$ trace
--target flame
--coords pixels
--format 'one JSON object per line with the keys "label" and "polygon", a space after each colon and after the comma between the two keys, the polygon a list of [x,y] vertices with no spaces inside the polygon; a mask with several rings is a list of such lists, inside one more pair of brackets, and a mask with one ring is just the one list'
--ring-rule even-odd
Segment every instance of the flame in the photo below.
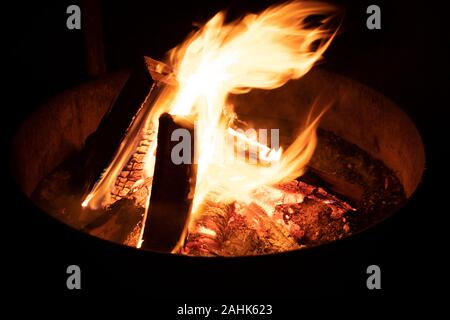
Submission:
{"label": "flame", "polygon": [[254,141],[230,128],[230,124],[235,118],[232,105],[226,102],[230,93],[239,94],[247,92],[253,88],[272,89],[282,86],[289,80],[299,78],[308,72],[328,47],[334,36],[325,23],[315,28],[306,28],[306,19],[312,15],[322,15],[333,12],[333,8],[327,4],[312,2],[292,2],[270,8],[258,15],[251,14],[238,21],[228,24],[224,23],[224,13],[218,13],[180,46],[170,52],[170,63],[174,68],[179,86],[169,111],[173,115],[193,115],[197,122],[197,147],[199,152],[197,174],[197,181],[193,206],[193,213],[206,196],[213,190],[217,201],[236,200],[245,201],[254,189],[262,185],[268,185],[292,179],[300,176],[312,155],[316,145],[315,130],[319,117],[312,121],[289,148],[283,154],[281,149],[276,150],[260,144],[260,158],[271,161],[271,166],[252,165],[240,157],[231,162],[224,161],[224,155],[234,154],[234,145],[228,142],[227,135],[235,136],[239,140],[255,145]]}
{"label": "flame", "polygon": [[[295,140],[286,150],[263,143],[233,128],[237,117],[231,104],[227,100],[230,94],[243,94],[254,88],[265,89],[278,88],[290,80],[299,78],[306,74],[322,56],[336,34],[329,25],[335,9],[326,3],[298,1],[271,7],[259,14],[250,14],[239,20],[226,24],[224,12],[218,13],[202,27],[187,38],[184,43],[169,52],[168,64],[173,67],[176,84],[162,87],[150,110],[143,110],[137,117],[115,158],[95,187],[83,202],[83,206],[97,207],[106,200],[117,175],[134,150],[132,141],[137,137],[136,132],[149,125],[157,128],[159,116],[165,112],[178,116],[188,116],[196,121],[197,179],[192,210],[194,216],[207,195],[217,201],[239,200],[248,202],[253,191],[260,186],[271,185],[297,178],[302,174],[315,149],[317,141],[315,131],[321,116],[326,108],[320,105],[322,112],[308,123]],[[252,163],[242,156],[232,157],[234,161],[225,161],[235,154],[236,141],[254,150],[259,161]],[[145,171],[146,176],[153,176],[155,142],[147,156]],[[310,28],[307,19],[313,15],[328,16],[317,26]]]}

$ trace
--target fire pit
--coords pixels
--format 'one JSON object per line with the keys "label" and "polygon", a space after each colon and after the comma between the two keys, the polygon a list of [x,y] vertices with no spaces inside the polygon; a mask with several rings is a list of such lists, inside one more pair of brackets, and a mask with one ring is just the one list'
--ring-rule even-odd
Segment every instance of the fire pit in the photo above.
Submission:
{"label": "fire pit", "polygon": [[[110,75],[61,94],[43,106],[23,124],[16,136],[14,152],[17,182],[25,193],[39,206],[67,224],[95,236],[122,244],[159,251],[198,256],[234,256],[266,254],[300,249],[338,240],[372,226],[396,211],[413,193],[421,178],[424,166],[424,153],[421,139],[414,125],[400,109],[380,94],[350,79],[319,69],[309,70],[329,44],[334,35],[321,26],[301,31],[319,35],[304,47],[303,65],[293,73],[291,64],[275,71],[270,67],[267,72],[276,74],[277,82],[268,84],[263,81],[249,85],[241,78],[253,73],[251,69],[237,77],[239,84],[215,95],[202,97],[207,102],[187,103],[191,96],[183,96],[181,108],[175,101],[170,109],[159,108],[174,92],[165,88],[173,86],[177,95],[183,95],[183,64],[179,65],[175,80],[170,67],[150,59],[134,73],[123,72]],[[170,156],[175,146],[172,133],[181,128],[201,140],[199,161],[174,163]],[[216,149],[204,149],[221,143],[225,139],[214,140],[215,132],[211,131],[216,126],[226,128],[218,133],[223,138],[230,137],[239,143],[231,146],[245,161],[223,166],[204,165],[205,155],[214,154]],[[192,38],[171,56],[183,55],[185,59],[196,39],[209,39],[207,32],[228,30],[216,15],[197,37]],[[238,129],[276,128],[264,143],[252,136],[252,132],[241,133]],[[329,7],[319,6],[298,14],[305,18],[311,14],[329,12]],[[233,110],[218,103],[219,109],[210,108],[223,92]],[[267,12],[279,14],[290,7],[280,7]],[[193,86],[187,93],[204,90]],[[199,132],[195,133],[195,121],[200,122]],[[202,56],[202,51],[197,48],[194,57]],[[215,123],[214,116],[228,121]],[[195,145],[191,154],[182,154],[195,158]],[[246,32],[233,30],[245,38]],[[243,20],[251,24],[254,16]],[[252,61],[246,61],[244,66],[252,66]],[[275,144],[272,135],[280,137]],[[235,178],[236,172],[244,176]],[[252,157],[252,145],[256,151]]]}
{"label": "fire pit", "polygon": [[[293,81],[279,89],[268,92],[257,91],[237,97],[243,113],[260,123],[283,122],[286,129],[295,128],[296,121],[302,122],[293,106],[305,104],[318,94],[335,98],[335,105],[324,115],[319,128],[319,142],[304,179],[311,185],[321,186],[326,190],[338,194],[356,209],[349,217],[341,217],[342,227],[350,229],[342,235],[348,235],[361,231],[387,217],[398,209],[413,193],[421,179],[424,166],[424,154],[421,139],[412,122],[397,106],[380,94],[348,78],[316,69],[300,80]],[[21,166],[15,169],[17,181],[24,192],[53,215],[78,229],[83,229],[110,240],[125,243],[141,218],[140,214],[118,222],[119,229],[126,229],[131,233],[101,230],[102,223],[91,225],[86,229],[91,219],[84,214],[77,219],[70,211],[70,199],[60,199],[64,203],[61,211],[55,211],[59,204],[44,201],[47,194],[53,202],[50,193],[62,191],[41,186],[46,177],[58,177],[63,180],[68,179],[63,170],[56,170],[64,161],[83,148],[84,141],[96,128],[128,77],[128,73],[122,72],[86,84],[57,96],[42,107],[24,123],[15,138],[15,163]],[[79,207],[80,196],[73,196],[73,205]],[[257,103],[259,109],[244,108],[252,103]],[[341,147],[350,153],[333,153]],[[272,107],[275,100],[278,106],[276,110]],[[290,136],[281,136],[282,141]],[[119,220],[120,212],[115,214]],[[258,115],[253,117],[252,111]]]}

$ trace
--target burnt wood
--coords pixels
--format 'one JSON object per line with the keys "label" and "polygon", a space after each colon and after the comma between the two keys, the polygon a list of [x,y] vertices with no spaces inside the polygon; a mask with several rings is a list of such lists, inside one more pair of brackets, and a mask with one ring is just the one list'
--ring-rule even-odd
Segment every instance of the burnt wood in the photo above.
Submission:
{"label": "burnt wood", "polygon": [[[176,164],[172,161],[171,154],[173,147],[180,142],[176,141],[172,141],[171,137],[174,130],[181,128],[188,129],[193,138],[193,128],[188,126],[184,123],[176,122],[175,118],[168,114],[162,114],[159,120],[155,166],[149,208],[144,228],[142,248],[163,252],[170,252],[176,247],[177,243],[184,233],[184,229],[191,209],[193,189],[195,185],[196,173],[196,165],[192,163],[186,163]],[[190,139],[191,147],[191,162],[193,162],[194,156],[193,140],[194,139]]]}
{"label": "burnt wood", "polygon": [[336,195],[349,201],[353,204],[358,204],[363,199],[364,193],[364,188],[354,182],[348,181],[334,174],[309,166],[308,167],[308,171],[305,175],[300,178],[300,180],[314,185],[323,187],[328,190],[332,192]]}
{"label": "burnt wood", "polygon": [[96,131],[86,139],[84,150],[81,152],[77,168],[72,181],[75,188],[86,194],[92,187],[113,158],[129,127],[138,111],[151,91],[154,83],[148,64],[153,61],[144,57],[132,73],[109,110],[102,119]]}

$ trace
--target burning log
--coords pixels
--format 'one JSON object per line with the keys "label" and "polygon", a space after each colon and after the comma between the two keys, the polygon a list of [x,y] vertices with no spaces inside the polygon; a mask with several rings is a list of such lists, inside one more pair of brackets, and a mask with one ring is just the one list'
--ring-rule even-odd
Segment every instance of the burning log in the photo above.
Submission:
{"label": "burning log", "polygon": [[250,203],[235,202],[228,204],[205,201],[201,209],[201,213],[191,226],[184,247],[179,251],[184,254],[196,256],[237,256],[266,254],[293,250],[342,238],[346,234],[351,231],[345,213],[355,210],[349,205],[320,188],[298,181],[292,181],[272,187],[263,187],[255,191]]}
{"label": "burning log", "polygon": [[136,226],[141,220],[144,213],[144,208],[142,207],[136,206],[135,201],[128,199],[121,199],[106,209],[102,209],[102,214],[96,219],[84,227],[82,230],[90,234],[98,237],[110,239],[112,241],[121,243],[125,243]]}
{"label": "burning log", "polygon": [[110,109],[103,118],[95,132],[86,141],[85,148],[80,156],[78,170],[77,174],[73,174],[73,185],[84,193],[92,188],[94,184],[111,161],[125,136],[127,131],[141,108],[145,104],[152,103],[147,99],[155,88],[154,84],[161,79],[163,75],[169,72],[167,67],[157,71],[157,65],[162,66],[161,62],[145,57],[141,63],[130,76]]}
{"label": "burning log", "polygon": [[198,256],[220,256],[224,242],[226,238],[226,229],[231,216],[234,212],[234,208],[233,204],[216,203],[212,201],[207,200],[202,204],[201,213],[194,223],[194,227],[190,230],[186,240],[185,247],[181,248],[180,253]]}
{"label": "burning log", "polygon": [[[172,140],[172,135],[175,130],[180,129],[185,129],[189,131],[191,137],[193,137],[193,128],[179,122],[180,118],[175,118],[168,114],[162,114],[159,120],[155,166],[149,208],[144,224],[144,229],[142,247],[148,249],[164,252],[171,252],[176,246],[179,240],[185,234],[185,226],[189,216],[193,197],[193,189],[195,185],[196,175],[195,177],[196,167],[190,160],[188,163],[183,162],[179,164],[174,163],[172,156],[172,152],[174,147],[178,142]],[[193,146],[191,149],[190,159],[193,160],[194,152]]]}
{"label": "burning log", "polygon": [[[120,200],[127,197],[132,191],[144,178],[145,156],[148,151],[149,153],[149,146],[153,144],[156,137],[156,133],[152,126],[149,128],[145,129],[136,151],[122,170],[119,175],[111,192],[112,201]],[[141,207],[145,207],[146,199],[142,199]]]}
{"label": "burning log", "polygon": [[151,188],[152,178],[147,178],[137,187],[132,189],[124,196],[105,208],[94,210],[87,209],[87,214],[96,217],[83,226],[82,230],[92,235],[108,239],[135,247],[139,244],[140,231],[142,228],[142,221],[145,214],[145,207]]}
{"label": "burning log", "polygon": [[307,177],[303,177],[303,181],[308,182],[315,185],[319,185],[318,181],[322,182],[323,187],[332,192],[336,195],[342,196],[350,200],[354,203],[359,203],[363,198],[364,191],[361,186],[353,182],[348,181],[343,179],[339,179],[337,176],[325,171],[309,166],[308,171],[309,175]]}

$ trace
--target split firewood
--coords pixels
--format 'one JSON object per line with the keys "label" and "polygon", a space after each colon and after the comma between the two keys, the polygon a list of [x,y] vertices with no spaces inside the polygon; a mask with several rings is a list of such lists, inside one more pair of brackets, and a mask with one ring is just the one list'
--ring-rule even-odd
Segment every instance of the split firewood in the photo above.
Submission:
{"label": "split firewood", "polygon": [[141,63],[132,73],[109,110],[102,119],[96,131],[87,138],[85,147],[79,157],[77,171],[73,176],[72,182],[76,188],[84,193],[90,191],[94,184],[100,177],[104,169],[107,168],[119,148],[120,144],[126,136],[131,125],[140,110],[144,107],[150,107],[151,102],[148,98],[155,89],[155,85],[158,81],[162,81],[167,77],[168,67],[161,67],[165,65],[150,58],[144,57]]}
{"label": "split firewood", "polygon": [[129,199],[121,199],[105,209],[99,209],[103,212],[99,217],[84,227],[82,230],[92,235],[115,242],[124,243],[137,225],[139,224],[142,219],[145,210],[143,207],[137,206],[133,200]]}
{"label": "split firewood", "polygon": [[193,125],[189,126],[185,121],[181,122],[181,118],[173,117],[168,114],[160,115],[157,142],[156,157],[150,201],[148,212],[144,225],[142,248],[150,249],[163,252],[171,252],[176,246],[181,237],[184,235],[186,222],[188,221],[190,211],[192,203],[196,178],[196,166],[194,163],[194,154],[193,139],[190,139],[191,146],[190,163],[176,163],[172,157],[172,151],[179,142],[172,140],[172,135],[175,130],[180,129],[186,129],[189,133],[189,137],[193,138]]}
{"label": "split firewood", "polygon": [[131,189],[127,195],[104,208],[94,210],[86,209],[86,215],[96,217],[82,228],[82,230],[96,236],[135,247],[139,244],[140,232],[145,211],[145,207],[152,184],[152,178],[147,178],[141,181],[137,187]]}
{"label": "split firewood", "polygon": [[304,180],[311,179],[312,184],[321,184],[328,190],[334,193],[334,194],[342,196],[350,200],[355,204],[360,202],[363,198],[364,194],[364,190],[362,186],[348,181],[338,177],[334,174],[309,166],[308,169],[309,176],[303,178]]}
{"label": "split firewood", "polygon": [[[139,139],[138,147],[122,170],[116,180],[113,188],[111,191],[111,203],[121,199],[126,198],[133,193],[133,189],[140,188],[140,185],[144,182],[145,160],[154,155],[147,155],[147,153],[151,151],[153,144],[156,143],[156,132],[152,126],[145,129]],[[146,207],[146,199],[140,202],[141,207]]]}

